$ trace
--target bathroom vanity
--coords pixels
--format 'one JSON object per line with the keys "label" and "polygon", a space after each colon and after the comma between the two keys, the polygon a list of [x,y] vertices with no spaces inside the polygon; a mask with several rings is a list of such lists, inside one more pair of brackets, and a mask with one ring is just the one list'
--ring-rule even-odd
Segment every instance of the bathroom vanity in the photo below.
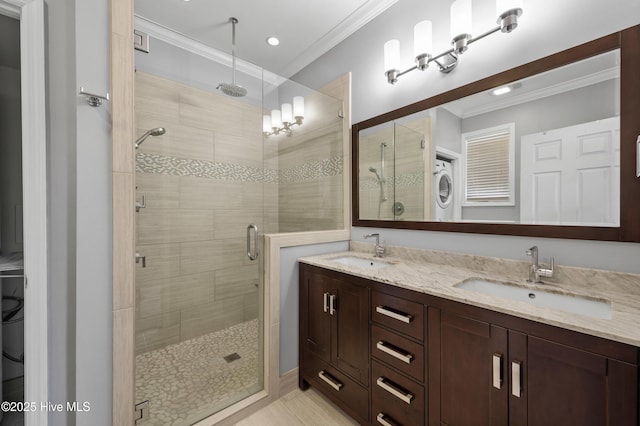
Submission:
{"label": "bathroom vanity", "polygon": [[[560,268],[559,276],[570,285],[557,282],[536,285],[526,283],[526,263],[423,250],[398,249],[387,258],[374,258],[372,253],[351,252],[300,259],[300,389],[312,386],[324,394],[361,424],[404,425],[521,425],[579,424],[584,425],[638,425],[638,405],[640,325],[639,295],[617,293],[616,285],[640,285],[640,276],[629,274],[607,274],[576,268]],[[482,293],[460,287],[471,279],[495,282],[526,289],[529,295],[552,293],[608,304],[609,314],[598,318]],[[580,272],[594,278],[589,293],[582,291],[571,281],[581,280]]]}

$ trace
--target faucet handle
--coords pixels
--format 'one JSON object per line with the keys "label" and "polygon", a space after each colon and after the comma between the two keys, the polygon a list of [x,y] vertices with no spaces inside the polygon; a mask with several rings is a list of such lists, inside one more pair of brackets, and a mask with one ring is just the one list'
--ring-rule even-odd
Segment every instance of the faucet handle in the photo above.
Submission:
{"label": "faucet handle", "polygon": [[554,273],[555,261],[553,257],[551,257],[550,260],[550,266],[548,269],[544,268],[538,268],[537,272],[539,276],[547,278],[552,278]]}

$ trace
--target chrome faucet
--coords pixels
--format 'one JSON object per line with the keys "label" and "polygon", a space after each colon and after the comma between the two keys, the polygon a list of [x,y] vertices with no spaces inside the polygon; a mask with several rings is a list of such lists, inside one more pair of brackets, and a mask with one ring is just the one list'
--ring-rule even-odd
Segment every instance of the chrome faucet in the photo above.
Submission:
{"label": "chrome faucet", "polygon": [[375,248],[375,252],[374,257],[383,257],[383,256],[385,252],[385,248],[380,244],[379,239],[380,236],[379,233],[372,233],[370,234],[365,234],[364,237],[366,239],[374,237],[376,238]]}
{"label": "chrome faucet", "polygon": [[526,255],[531,257],[531,263],[529,267],[529,272],[527,282],[542,283],[544,282],[539,277],[544,277],[549,278],[553,277],[554,267],[555,262],[553,257],[550,258],[550,268],[541,268],[538,262],[538,246],[534,246],[526,250]]}

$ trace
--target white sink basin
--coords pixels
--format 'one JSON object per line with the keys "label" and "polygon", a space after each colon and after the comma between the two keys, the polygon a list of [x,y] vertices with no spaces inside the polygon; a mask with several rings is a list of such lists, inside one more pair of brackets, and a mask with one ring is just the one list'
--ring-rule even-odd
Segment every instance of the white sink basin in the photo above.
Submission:
{"label": "white sink basin", "polygon": [[530,289],[507,284],[487,281],[476,279],[470,279],[456,286],[459,288],[515,301],[524,302],[529,304],[602,319],[611,319],[611,307],[610,302],[577,296]]}
{"label": "white sink basin", "polygon": [[332,261],[352,266],[369,269],[379,269],[387,267],[393,265],[393,263],[387,262],[382,260],[372,259],[367,259],[359,257],[351,256],[342,256],[337,258],[331,259]]}

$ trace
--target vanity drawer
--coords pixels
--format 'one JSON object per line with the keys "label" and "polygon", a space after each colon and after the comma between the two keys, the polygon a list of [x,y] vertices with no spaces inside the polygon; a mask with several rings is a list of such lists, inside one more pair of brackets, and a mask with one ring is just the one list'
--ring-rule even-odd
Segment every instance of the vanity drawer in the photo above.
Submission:
{"label": "vanity drawer", "polygon": [[424,341],[424,308],[422,304],[382,293],[378,292],[372,292],[372,320],[387,327],[415,338],[421,341]]}
{"label": "vanity drawer", "polygon": [[316,357],[309,354],[305,351],[303,377],[319,389],[329,398],[350,414],[350,410],[358,417],[364,420],[368,419],[369,404],[367,390],[329,364]]}
{"label": "vanity drawer", "polygon": [[371,352],[372,356],[394,367],[420,382],[424,382],[424,346],[376,325],[372,325],[371,332]]}
{"label": "vanity drawer", "polygon": [[372,364],[372,401],[371,420],[372,424],[411,425],[424,424],[425,412],[425,398],[424,387],[374,360]]}

